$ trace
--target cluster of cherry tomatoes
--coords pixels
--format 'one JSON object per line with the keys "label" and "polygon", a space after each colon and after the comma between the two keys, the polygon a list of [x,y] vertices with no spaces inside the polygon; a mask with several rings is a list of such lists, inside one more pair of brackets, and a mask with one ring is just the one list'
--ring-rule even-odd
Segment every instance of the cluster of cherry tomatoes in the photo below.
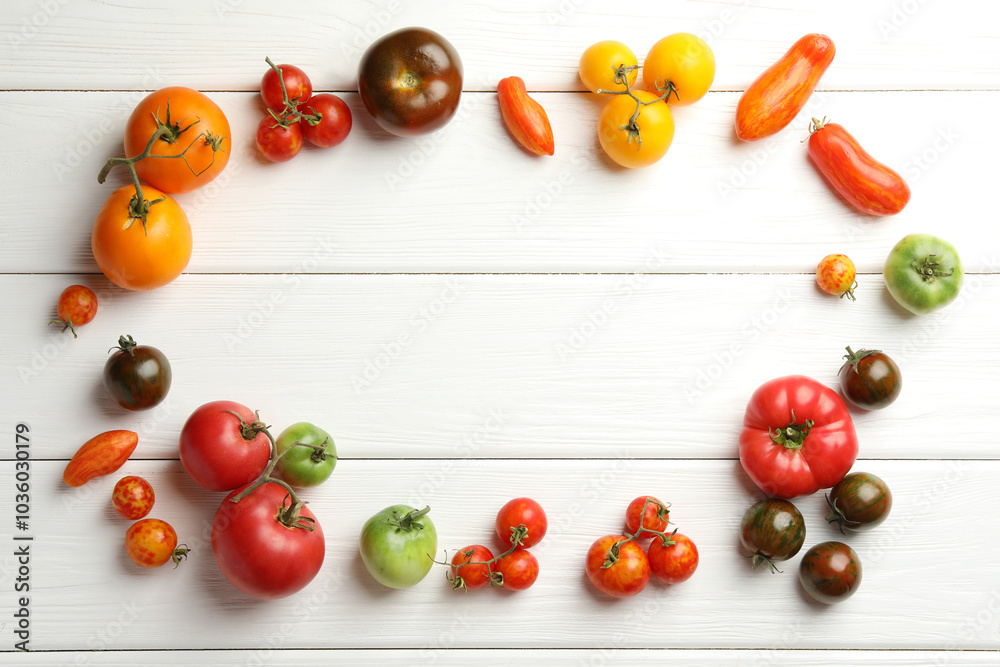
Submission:
{"label": "cluster of cherry tomatoes", "polygon": [[475,590],[489,585],[493,587],[516,591],[525,590],[536,582],[539,572],[538,560],[528,549],[538,544],[547,532],[548,523],[546,514],[540,505],[532,499],[522,497],[513,499],[504,505],[497,514],[495,525],[496,534],[504,550],[498,557],[489,548],[480,544],[469,545],[456,552],[452,558],[447,576],[454,590]]}
{"label": "cluster of cherry tomatoes", "polygon": [[176,566],[187,557],[190,550],[184,545],[178,545],[177,533],[170,524],[162,520],[153,518],[145,518],[151,511],[155,501],[155,494],[150,483],[142,477],[130,475],[122,478],[115,485],[112,495],[112,504],[117,514],[127,520],[139,520],[130,526],[126,533],[126,552],[130,559],[139,566],[149,568],[159,567],[172,561]]}
{"label": "cluster of cherry tomatoes", "polygon": [[275,66],[269,59],[265,59],[270,67],[263,76],[260,89],[267,115],[259,122],[256,132],[256,145],[263,156],[273,162],[284,162],[296,156],[302,149],[304,139],[319,147],[332,147],[340,144],[348,135],[352,126],[352,115],[348,106],[341,98],[329,93],[313,94],[313,87],[309,77],[301,68],[286,64]]}
{"label": "cluster of cherry tomatoes", "polygon": [[[622,534],[612,534],[601,537],[592,544],[587,553],[585,567],[588,578],[599,591],[614,597],[631,597],[642,591],[653,576],[664,584],[676,584],[687,580],[694,574],[699,562],[698,550],[691,539],[675,530],[668,533],[669,517],[669,506],[653,496],[639,496],[631,502],[626,511],[626,531]],[[642,544],[648,541],[648,546],[644,548]]]}
{"label": "cluster of cherry tomatoes", "polygon": [[705,41],[691,33],[676,33],[663,38],[652,46],[642,66],[644,90],[632,90],[640,67],[633,51],[626,44],[611,40],[599,42],[587,48],[580,58],[579,69],[580,78],[591,92],[612,95],[601,111],[598,120],[598,135],[602,148],[613,161],[622,166],[632,168],[649,166],[660,160],[668,151],[674,136],[674,122],[670,106],[685,106],[695,103],[707,93],[715,77],[715,56]]}

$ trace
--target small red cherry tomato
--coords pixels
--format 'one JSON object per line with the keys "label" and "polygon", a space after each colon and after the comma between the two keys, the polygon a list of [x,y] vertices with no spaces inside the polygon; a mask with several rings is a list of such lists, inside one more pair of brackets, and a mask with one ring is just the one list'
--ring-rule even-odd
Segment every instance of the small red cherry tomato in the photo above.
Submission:
{"label": "small red cherry tomato", "polygon": [[662,538],[655,538],[649,545],[648,554],[652,575],[663,583],[672,584],[680,583],[687,580],[694,574],[699,562],[699,556],[697,548],[691,539],[674,531],[667,539],[665,544]]}
{"label": "small red cherry tomato", "polygon": [[266,107],[280,114],[284,111],[286,107],[282,93],[281,84],[283,79],[288,101],[294,104],[303,104],[311,98],[313,88],[310,79],[303,70],[295,66],[286,64],[275,66],[267,59],[269,68],[262,77],[261,86],[261,95]]}
{"label": "small red cherry tomato", "polygon": [[[498,513],[496,520],[496,532],[501,542],[507,547],[514,545],[515,538],[520,540],[519,545],[525,548],[529,548],[539,543],[547,532],[547,518],[545,512],[537,502],[528,498],[516,498],[505,504]],[[523,525],[527,533],[522,535],[519,529]]]}
{"label": "small red cherry tomato", "polygon": [[910,188],[898,173],[875,159],[860,146],[854,137],[839,124],[822,122],[813,117],[808,142],[808,153],[814,164],[829,185],[855,208],[863,213],[881,216],[897,214],[905,207],[911,196]]}
{"label": "small red cherry tomato", "polygon": [[853,301],[855,297],[853,291],[857,286],[856,279],[856,269],[852,260],[844,254],[830,254],[823,258],[819,263],[816,270],[816,281],[820,289],[829,294],[848,298]]}
{"label": "small red cherry tomato", "polygon": [[[350,109],[342,99],[335,95],[328,93],[322,93],[312,96],[298,111],[304,115],[300,120],[303,136],[312,144],[319,147],[333,147],[343,142],[351,131],[353,119]],[[314,118],[316,114],[320,115],[319,121]]]}
{"label": "small red cherry tomato", "polygon": [[635,536],[636,540],[646,540],[653,537],[654,533],[640,530],[640,518],[641,520],[641,528],[661,532],[666,531],[669,519],[669,509],[667,505],[655,497],[649,496],[640,496],[631,501],[626,512],[626,527],[629,533]]}
{"label": "small red cherry tomato", "polygon": [[98,301],[94,292],[85,286],[79,285],[72,285],[64,290],[59,297],[57,305],[57,313],[58,319],[52,320],[49,324],[63,324],[62,333],[69,329],[73,334],[74,338],[78,337],[74,327],[85,325],[95,318],[98,307]]}
{"label": "small red cherry tomato", "polygon": [[132,520],[140,519],[148,515],[152,508],[155,500],[155,496],[152,486],[144,478],[137,476],[125,476],[117,482],[112,493],[112,503],[115,510],[121,517]]}
{"label": "small red cherry tomato", "polygon": [[256,135],[256,144],[259,151],[264,157],[273,162],[282,162],[290,160],[300,152],[303,145],[303,135],[300,123],[296,121],[285,124],[268,115],[258,124]]}
{"label": "small red cherry tomato", "polygon": [[649,582],[651,571],[648,556],[639,544],[620,535],[607,535],[595,541],[590,548],[586,557],[586,572],[589,579],[599,591],[614,597],[629,597],[637,594],[643,590]]}
{"label": "small red cherry tomato", "polygon": [[539,572],[539,565],[535,556],[529,550],[518,548],[509,554],[498,559],[492,566],[494,573],[502,577],[501,587],[508,590],[519,591],[527,589],[536,582]]}
{"label": "small red cherry tomato", "polygon": [[135,564],[148,568],[154,568],[162,566],[169,561],[174,561],[175,567],[186,558],[189,551],[184,545],[178,546],[176,531],[167,523],[159,519],[143,519],[130,526],[126,533],[126,550],[129,557]]}
{"label": "small red cherry tomato", "polygon": [[453,583],[453,590],[475,590],[490,584],[491,567],[485,563],[492,560],[494,556],[488,548],[482,545],[470,545],[456,552],[452,559],[447,578]]}

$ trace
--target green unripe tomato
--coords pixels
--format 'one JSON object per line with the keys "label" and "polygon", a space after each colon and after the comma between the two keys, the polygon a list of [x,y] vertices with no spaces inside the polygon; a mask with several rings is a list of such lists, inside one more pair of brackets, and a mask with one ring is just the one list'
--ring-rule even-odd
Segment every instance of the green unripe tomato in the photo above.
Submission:
{"label": "green unripe tomato", "polygon": [[334,441],[327,432],[308,422],[298,422],[288,427],[281,432],[276,440],[276,448],[279,455],[290,449],[277,462],[276,469],[281,478],[295,487],[315,487],[328,479],[336,466],[337,456]]}
{"label": "green unripe tomato", "polygon": [[370,574],[380,583],[388,587],[400,589],[411,587],[421,581],[431,569],[437,546],[437,534],[435,526],[427,515],[429,507],[419,510],[406,505],[394,505],[386,508],[369,519],[363,526],[360,537],[360,553],[363,561]]}
{"label": "green unripe tomato", "polygon": [[964,276],[963,267],[957,251],[953,245],[931,234],[914,233],[906,236],[898,242],[890,252],[885,263],[883,273],[885,283],[889,292],[900,305],[916,314],[927,314],[947,305],[956,299],[962,287]]}

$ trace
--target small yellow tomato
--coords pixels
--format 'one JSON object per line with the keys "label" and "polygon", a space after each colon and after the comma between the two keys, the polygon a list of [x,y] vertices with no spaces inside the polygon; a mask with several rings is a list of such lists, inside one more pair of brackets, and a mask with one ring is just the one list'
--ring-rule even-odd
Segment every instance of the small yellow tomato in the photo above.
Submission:
{"label": "small yellow tomato", "polygon": [[675,90],[665,99],[670,105],[685,106],[698,101],[707,93],[714,79],[716,66],[714,54],[708,44],[698,36],[688,33],[676,33],[661,39],[652,46],[643,64],[643,79],[646,89],[653,94],[662,95],[670,84]]}
{"label": "small yellow tomato", "polygon": [[856,287],[856,269],[852,260],[844,254],[830,254],[823,258],[817,266],[816,275],[817,284],[821,290],[827,293],[855,300],[853,291]]}
{"label": "small yellow tomato", "polygon": [[[597,93],[599,89],[614,91],[624,90],[624,82],[620,80],[616,81],[616,70],[621,67],[636,67],[638,63],[637,58],[632,50],[622,42],[610,40],[606,40],[594,44],[587,48],[581,56],[579,66],[579,75],[585,86],[592,92]],[[636,82],[638,69],[633,69],[628,72],[627,77],[629,89]]]}
{"label": "small yellow tomato", "polygon": [[633,123],[632,118],[637,109],[637,101],[630,96],[623,94],[612,97],[599,114],[598,132],[601,145],[610,158],[620,165],[629,168],[646,167],[660,160],[670,147],[674,134],[674,124],[670,107],[657,96],[646,91],[638,90],[632,92],[641,102],[638,115]]}

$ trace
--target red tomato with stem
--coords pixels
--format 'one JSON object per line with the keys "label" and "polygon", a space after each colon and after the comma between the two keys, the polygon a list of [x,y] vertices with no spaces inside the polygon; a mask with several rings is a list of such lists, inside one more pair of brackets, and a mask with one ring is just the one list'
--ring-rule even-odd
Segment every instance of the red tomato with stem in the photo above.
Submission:
{"label": "red tomato with stem", "polygon": [[139,566],[147,568],[155,568],[161,566],[172,560],[176,566],[187,557],[189,550],[185,545],[178,546],[176,533],[172,526],[166,522],[159,519],[143,519],[131,525],[126,533],[126,552],[130,559]]}
{"label": "red tomato with stem", "polygon": [[[504,505],[498,513],[495,525],[497,534],[502,543],[508,547],[515,545],[514,539],[519,538],[521,547],[529,548],[539,543],[547,531],[547,517],[541,506],[534,500],[522,497],[513,499]],[[522,535],[517,529],[521,525],[525,526],[526,533]]]}
{"label": "red tomato with stem", "polygon": [[127,476],[122,478],[116,483],[112,495],[112,503],[115,510],[122,518],[131,520],[140,519],[148,515],[155,503],[155,493],[149,482],[140,476]]}
{"label": "red tomato with stem", "polygon": [[537,579],[539,572],[539,565],[536,557],[529,550],[519,548],[504,556],[500,557],[492,566],[494,574],[499,576],[500,586],[505,589],[516,591],[524,590],[532,586]]}
{"label": "red tomato with stem", "polygon": [[268,115],[259,122],[256,132],[256,145],[261,154],[271,162],[282,162],[290,160],[300,152],[303,145],[303,132],[301,124],[296,120],[288,122],[280,120]]}
{"label": "red tomato with stem", "polygon": [[589,549],[586,558],[586,572],[589,579],[598,590],[610,596],[623,598],[636,595],[644,589],[649,581],[651,573],[650,563],[647,554],[639,544],[620,535],[607,535],[596,540]]}
{"label": "red tomato with stem", "polygon": [[694,574],[699,562],[699,554],[694,542],[684,535],[675,531],[665,539],[657,537],[651,542],[648,549],[648,554],[652,575],[662,582],[668,584],[680,583],[687,580]]}
{"label": "red tomato with stem", "polygon": [[454,590],[475,590],[490,584],[491,578],[491,568],[486,563],[494,558],[493,553],[486,547],[482,545],[470,545],[456,552],[452,559],[447,578],[452,582]]}
{"label": "red tomato with stem", "polygon": [[[298,110],[304,115],[300,120],[302,133],[306,140],[317,147],[333,147],[343,142],[351,131],[353,121],[350,109],[342,99],[335,95],[327,93],[322,93],[313,96]],[[320,115],[319,120],[314,119],[316,114]]]}
{"label": "red tomato with stem", "polygon": [[86,286],[78,285],[73,285],[68,287],[61,293],[57,303],[57,313],[58,319],[52,320],[49,324],[63,324],[62,333],[69,329],[73,334],[73,338],[78,337],[74,326],[82,326],[92,321],[96,315],[98,307],[98,302],[96,294]]}
{"label": "red tomato with stem", "polygon": [[221,572],[238,589],[256,598],[277,599],[296,593],[308,584],[320,570],[325,556],[325,542],[322,528],[310,510],[303,504],[296,505],[290,500],[287,490],[278,483],[266,482],[235,502],[231,500],[250,487],[243,487],[228,494],[214,516],[211,531],[212,551]]}
{"label": "red tomato with stem", "polygon": [[261,96],[266,107],[280,114],[285,110],[286,105],[281,86],[283,80],[288,101],[297,105],[306,103],[312,96],[313,87],[310,78],[302,69],[293,65],[285,64],[275,66],[266,58],[269,68],[262,77],[261,86]]}
{"label": "red tomato with stem", "polygon": [[836,392],[808,376],[795,375],[775,379],[763,384],[754,392],[747,406],[739,442],[740,461],[753,482],[766,493],[788,499],[813,493],[819,489],[832,487],[844,478],[854,463],[858,452],[858,441],[852,419],[844,402]]}
{"label": "red tomato with stem", "polygon": [[823,122],[813,117],[808,142],[808,153],[816,168],[832,188],[857,210],[870,215],[882,216],[898,214],[910,200],[911,193],[909,187],[899,174],[867,153],[850,133],[839,124]]}
{"label": "red tomato with stem", "polygon": [[654,537],[654,533],[640,530],[640,521],[642,528],[662,532],[666,531],[669,521],[669,506],[653,496],[640,496],[631,501],[626,511],[626,529],[638,540],[647,540]]}
{"label": "red tomato with stem", "polygon": [[261,474],[269,462],[271,451],[271,443],[264,431],[266,427],[258,419],[256,413],[245,406],[231,401],[215,401],[203,405],[196,409],[187,420],[180,433],[179,452],[181,463],[190,476],[202,487],[215,491],[228,491],[251,482]]}

